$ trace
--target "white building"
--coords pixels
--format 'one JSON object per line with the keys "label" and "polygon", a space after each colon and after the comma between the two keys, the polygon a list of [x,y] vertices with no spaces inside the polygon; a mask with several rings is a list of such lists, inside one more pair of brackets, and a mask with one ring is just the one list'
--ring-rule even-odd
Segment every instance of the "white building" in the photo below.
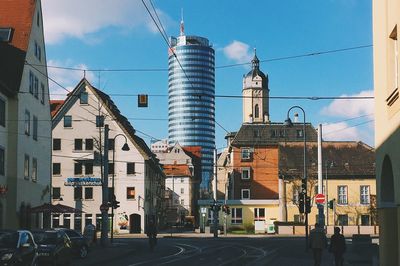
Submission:
{"label": "white building", "polygon": [[[99,155],[103,153],[104,125],[108,124],[110,129],[109,134],[109,194],[112,195],[112,185],[113,169],[115,169],[114,179],[116,200],[120,202],[120,207],[114,211],[114,231],[129,231],[133,233],[144,232],[147,217],[154,216],[162,225],[165,177],[157,160],[143,140],[135,135],[135,131],[128,121],[120,112],[109,96],[92,86],[86,79],[82,79],[59,108],[55,104],[53,116],[53,162],[52,179],[53,185],[52,196],[53,204],[59,203],[82,210],[84,214],[75,214],[53,215],[52,226],[61,225],[79,230],[83,229],[86,224],[95,224],[100,230],[101,220],[101,213],[99,208],[102,203],[101,182],[101,159]],[[130,147],[129,151],[121,151],[125,143]]]}
{"label": "white building", "polygon": [[29,209],[50,201],[51,138],[51,123],[45,47],[43,31],[41,0],[15,0],[13,1],[2,1],[0,5],[0,228],[28,228],[41,226],[42,218],[30,214]]}
{"label": "white building", "polygon": [[151,148],[152,152],[157,153],[167,152],[168,148],[169,148],[168,141],[167,139],[163,139],[155,142],[151,144]]}
{"label": "white building", "polygon": [[199,185],[201,181],[201,146],[195,146],[183,147],[178,143],[174,143],[176,144],[161,152],[157,152],[159,144],[156,145],[157,147],[154,151],[163,166],[166,177],[165,186],[166,184],[167,210],[167,219],[169,223],[178,222],[183,222],[184,216],[197,216],[197,201],[199,194]]}

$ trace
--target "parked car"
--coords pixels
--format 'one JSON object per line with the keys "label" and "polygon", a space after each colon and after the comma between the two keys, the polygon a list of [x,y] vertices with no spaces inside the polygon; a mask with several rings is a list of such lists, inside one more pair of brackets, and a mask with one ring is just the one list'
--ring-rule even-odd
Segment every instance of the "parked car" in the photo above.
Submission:
{"label": "parked car", "polygon": [[88,254],[89,250],[89,247],[87,239],[80,233],[74,230],[65,228],[56,228],[56,230],[60,230],[66,233],[71,241],[72,243],[73,252],[81,258],[86,258]]}
{"label": "parked car", "polygon": [[23,230],[0,230],[0,265],[37,265],[37,246],[34,240],[32,235],[29,231]]}
{"label": "parked car", "polygon": [[69,264],[71,260],[72,248],[72,244],[69,238],[65,232],[57,230],[51,229],[44,229],[40,230],[33,230],[32,233],[35,240],[38,246],[38,263],[50,263],[53,265]]}

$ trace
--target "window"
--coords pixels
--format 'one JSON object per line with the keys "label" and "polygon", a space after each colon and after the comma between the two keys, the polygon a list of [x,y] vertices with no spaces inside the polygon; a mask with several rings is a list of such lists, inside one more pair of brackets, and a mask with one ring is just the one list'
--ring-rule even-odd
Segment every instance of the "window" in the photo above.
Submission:
{"label": "window", "polygon": [[347,200],[347,186],[338,186],[338,204],[345,205],[348,203]]}
{"label": "window", "polygon": [[259,105],[257,104],[255,105],[254,116],[255,118],[259,118]]}
{"label": "window", "polygon": [[77,162],[75,163],[74,164],[74,174],[77,175],[82,175],[82,163],[78,162]]}
{"label": "window", "polygon": [[298,129],[297,131],[296,129],[296,137],[298,138],[302,138],[303,136],[303,130],[302,129]]}
{"label": "window", "polygon": [[366,185],[362,185],[361,187],[360,185],[360,203],[363,204],[369,204],[370,202],[370,192],[369,194],[370,187]]}
{"label": "window", "polygon": [[65,128],[69,128],[72,127],[72,116],[68,115],[64,116],[64,126]]}
{"label": "window", "polygon": [[92,214],[85,214],[85,225],[89,225],[92,224]]}
{"label": "window", "polygon": [[60,139],[56,138],[58,139],[53,139],[53,150],[61,150],[61,139]]}
{"label": "window", "polygon": [[6,119],[5,120],[6,115],[6,111],[5,100],[4,101],[1,97],[0,99],[0,126],[1,126],[5,127],[5,123]]}
{"label": "window", "polygon": [[34,53],[36,58],[40,61],[41,59],[41,48],[39,44],[35,41],[35,44],[34,49],[35,49]]}
{"label": "window", "polygon": [[33,96],[34,86],[34,81],[35,77],[32,71],[30,71],[29,74],[29,91]]}
{"label": "window", "polygon": [[[74,218],[74,230],[79,231],[77,232],[82,232],[82,214],[75,213]],[[77,234],[79,236],[76,232],[72,231],[68,231],[73,234]]]}
{"label": "window", "polygon": [[12,28],[0,28],[0,42],[11,42]]}
{"label": "window", "polygon": [[36,21],[38,28],[40,25],[40,14],[38,10],[37,15],[37,17]]}
{"label": "window", "polygon": [[0,148],[0,175],[4,176],[5,174],[5,151],[1,146]]}
{"label": "window", "polygon": [[128,162],[127,165],[127,174],[135,174],[135,163],[133,162]]}
{"label": "window", "polygon": [[57,200],[59,200],[61,197],[61,191],[60,187],[53,187],[52,192],[52,199]]}
{"label": "window", "polygon": [[59,227],[60,214],[59,216],[59,214],[53,214],[52,221],[53,228]]}
{"label": "window", "polygon": [[127,199],[135,199],[135,187],[127,187]]}
{"label": "window", "polygon": [[250,189],[242,189],[241,192],[241,199],[250,199]]}
{"label": "window", "polygon": [[244,160],[250,160],[251,158],[251,152],[250,148],[241,148],[241,159]]}
{"label": "window", "polygon": [[181,183],[184,183],[184,178],[181,178]]}
{"label": "window", "polygon": [[241,179],[244,179],[249,180],[250,178],[250,172],[251,174],[250,169],[251,168],[242,168],[241,171]]}
{"label": "window", "polygon": [[61,173],[61,163],[53,163],[52,171],[53,175],[60,175]]}
{"label": "window", "polygon": [[88,104],[88,93],[86,92],[81,92],[80,95],[80,104]]}
{"label": "window", "polygon": [[114,174],[114,163],[109,163],[108,166],[108,174]]}
{"label": "window", "polygon": [[45,94],[45,87],[43,83],[41,83],[41,102],[44,106]]}
{"label": "window", "polygon": [[85,197],[86,201],[88,199],[93,199],[93,188],[91,187],[85,187]]}
{"label": "window", "polygon": [[38,171],[37,166],[38,168],[37,164],[37,160],[36,158],[32,158],[32,173],[31,177],[32,181],[36,182],[37,180],[37,173]]}
{"label": "window", "polygon": [[184,194],[184,188],[181,188],[181,189],[180,193],[183,194]]}
{"label": "window", "polygon": [[102,116],[96,116],[96,127],[103,127],[104,125],[104,116],[100,115]]}
{"label": "window", "polygon": [[231,224],[242,224],[243,220],[242,215],[242,208],[232,208],[231,213]]}
{"label": "window", "polygon": [[265,208],[254,208],[254,220],[257,221],[265,221]]}
{"label": "window", "polygon": [[370,215],[361,215],[361,225],[364,226],[369,226],[370,224]]}
{"label": "window", "polygon": [[274,137],[272,138],[277,137],[278,137],[279,131],[276,129],[274,129],[270,131],[271,133],[271,137]]}
{"label": "window", "polygon": [[82,143],[83,145],[83,140],[81,139],[74,139],[74,149],[75,151],[82,150],[82,145],[83,147]]}
{"label": "window", "polygon": [[39,87],[39,81],[37,77],[35,77],[34,80],[34,97],[38,99]]}
{"label": "window", "polygon": [[93,150],[93,139],[85,139],[85,149],[88,150]]}
{"label": "window", "polygon": [[25,133],[26,135],[30,135],[30,112],[27,110],[25,110]]}
{"label": "window", "polygon": [[86,162],[85,165],[85,175],[92,175],[93,173],[93,162]]}
{"label": "window", "polygon": [[294,220],[294,222],[301,222],[300,217],[300,215],[299,214],[295,214],[293,218]]}
{"label": "window", "polygon": [[298,186],[293,186],[292,190],[293,194],[292,197],[292,201],[294,204],[298,204],[299,200],[300,192],[300,188],[296,187]]}
{"label": "window", "polygon": [[33,116],[33,139],[36,140],[37,140],[38,136],[38,118],[35,116]]}
{"label": "window", "polygon": [[259,129],[255,129],[253,132],[253,136],[256,137],[254,138],[261,137],[261,134]]}
{"label": "window", "polygon": [[110,150],[114,150],[115,143],[114,139],[109,139],[108,144],[108,149]]}
{"label": "window", "polygon": [[345,226],[349,225],[348,224],[348,216],[347,214],[345,215],[338,215],[338,225]]}
{"label": "window", "polygon": [[184,205],[184,199],[181,199],[181,203],[180,203],[183,207]]}
{"label": "window", "polygon": [[25,153],[24,166],[24,177],[25,179],[29,179],[29,171],[30,165],[29,167],[30,162],[30,158],[28,154],[27,156]]}
{"label": "window", "polygon": [[82,198],[82,187],[74,187],[74,200],[81,200]]}

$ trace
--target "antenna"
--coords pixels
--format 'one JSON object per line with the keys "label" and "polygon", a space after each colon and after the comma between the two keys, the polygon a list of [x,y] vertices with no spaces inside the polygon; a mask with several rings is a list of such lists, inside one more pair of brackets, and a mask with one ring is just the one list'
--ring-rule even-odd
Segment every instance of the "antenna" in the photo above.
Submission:
{"label": "antenna", "polygon": [[184,36],[184,23],[183,12],[183,8],[181,8],[181,15],[180,30],[180,36]]}

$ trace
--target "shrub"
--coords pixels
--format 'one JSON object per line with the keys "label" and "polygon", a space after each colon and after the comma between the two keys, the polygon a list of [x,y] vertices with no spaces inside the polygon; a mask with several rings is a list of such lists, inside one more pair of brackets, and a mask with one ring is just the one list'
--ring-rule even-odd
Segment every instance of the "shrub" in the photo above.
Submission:
{"label": "shrub", "polygon": [[255,229],[254,225],[251,223],[247,223],[243,225],[244,229],[247,233],[254,233],[254,229]]}

